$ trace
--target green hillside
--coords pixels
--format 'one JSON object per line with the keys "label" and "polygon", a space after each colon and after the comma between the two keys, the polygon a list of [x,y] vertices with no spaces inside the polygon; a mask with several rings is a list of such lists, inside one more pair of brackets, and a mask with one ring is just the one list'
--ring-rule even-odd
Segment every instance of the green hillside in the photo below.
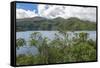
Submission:
{"label": "green hillside", "polygon": [[39,30],[56,30],[60,29],[65,30],[96,30],[96,23],[94,22],[87,21],[81,20],[77,18],[73,17],[66,19],[60,17],[52,19],[48,19],[41,17],[35,17],[31,18],[19,19],[16,20],[16,30],[19,31],[24,31]]}

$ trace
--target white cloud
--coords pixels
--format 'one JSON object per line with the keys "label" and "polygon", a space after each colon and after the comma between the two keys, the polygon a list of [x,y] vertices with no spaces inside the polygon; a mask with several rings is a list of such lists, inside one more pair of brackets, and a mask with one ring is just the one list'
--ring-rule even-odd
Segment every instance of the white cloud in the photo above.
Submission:
{"label": "white cloud", "polygon": [[[41,5],[41,3],[38,7],[39,13],[39,15],[47,18],[54,18],[59,15],[62,15],[63,10],[62,12],[61,9],[62,11],[62,6],[58,6],[54,5],[56,6],[52,5]],[[47,7],[49,8],[46,8]]]}
{"label": "white cloud", "polygon": [[77,17],[81,19],[86,20],[94,21],[95,23],[96,19],[96,8],[90,7],[84,7],[70,6],[66,6],[52,5],[47,5],[39,4],[38,7],[38,13],[34,13],[37,11],[35,10],[33,11],[21,9],[17,9],[16,15],[18,20],[18,18],[26,18],[38,16],[49,18],[50,18],[53,19],[51,18],[61,17],[66,18],[73,17]]}
{"label": "white cloud", "polygon": [[83,7],[69,6],[60,6],[58,5],[48,6],[48,9],[44,8],[48,5],[42,5],[40,4],[38,8],[39,10],[39,14],[44,17],[49,18],[61,17],[66,18],[73,17],[77,17],[81,19],[93,21],[96,21],[96,8],[90,7],[86,8],[88,7]]}
{"label": "white cloud", "polygon": [[16,18],[18,19],[22,18],[26,18],[38,16],[35,12],[35,10],[33,11],[21,9],[16,9]]}

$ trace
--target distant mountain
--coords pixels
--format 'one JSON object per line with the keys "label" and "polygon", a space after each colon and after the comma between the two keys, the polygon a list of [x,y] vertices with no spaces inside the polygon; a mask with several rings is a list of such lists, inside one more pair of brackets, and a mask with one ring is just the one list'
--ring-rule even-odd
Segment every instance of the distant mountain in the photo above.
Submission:
{"label": "distant mountain", "polygon": [[58,29],[67,30],[96,30],[96,23],[88,21],[86,21],[79,19],[75,17],[73,17],[66,19],[59,17],[53,19],[49,19],[42,17],[40,17],[36,16],[38,17],[27,18],[21,19],[17,19],[16,22],[16,27],[17,31],[22,31],[37,30],[60,30]]}
{"label": "distant mountain", "polygon": [[65,19],[61,17],[57,17],[57,18],[52,19],[54,20],[65,20]]}
{"label": "distant mountain", "polygon": [[37,21],[46,20],[46,18],[37,16],[35,17],[29,18],[17,19],[17,22],[26,21]]}

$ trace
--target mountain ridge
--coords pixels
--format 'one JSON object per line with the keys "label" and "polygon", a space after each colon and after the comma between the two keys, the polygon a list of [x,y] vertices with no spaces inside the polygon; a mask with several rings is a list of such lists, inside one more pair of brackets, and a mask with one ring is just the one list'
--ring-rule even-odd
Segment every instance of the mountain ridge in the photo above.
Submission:
{"label": "mountain ridge", "polygon": [[63,27],[67,30],[96,30],[96,23],[94,22],[88,21],[86,19],[86,21],[75,17],[71,17],[67,19],[66,19],[59,17],[53,19],[49,19],[42,17],[37,17],[39,16],[35,17],[29,18],[20,19],[16,19],[16,22],[17,26],[16,24],[17,31],[21,31],[34,30],[59,30],[57,29]]}

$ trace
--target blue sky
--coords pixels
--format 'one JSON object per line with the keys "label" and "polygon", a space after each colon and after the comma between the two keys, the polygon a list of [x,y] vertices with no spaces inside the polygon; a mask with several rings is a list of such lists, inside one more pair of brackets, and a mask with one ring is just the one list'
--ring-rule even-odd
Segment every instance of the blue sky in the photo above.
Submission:
{"label": "blue sky", "polygon": [[16,3],[16,8],[19,9],[30,10],[31,11],[35,10],[36,12],[37,14],[38,12],[38,8],[37,10],[38,6],[37,4],[25,3]]}

